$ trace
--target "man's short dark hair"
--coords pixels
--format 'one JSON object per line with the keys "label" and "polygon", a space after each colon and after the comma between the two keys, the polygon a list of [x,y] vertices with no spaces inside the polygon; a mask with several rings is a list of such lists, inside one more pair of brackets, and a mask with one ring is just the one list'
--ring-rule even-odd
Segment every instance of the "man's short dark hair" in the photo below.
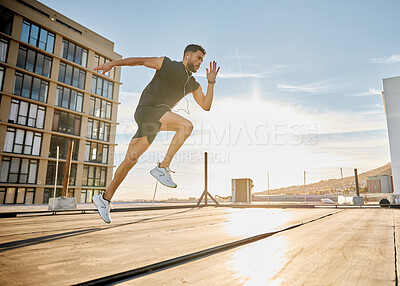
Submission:
{"label": "man's short dark hair", "polygon": [[204,48],[199,45],[195,44],[190,44],[185,48],[184,52],[184,56],[187,52],[195,52],[199,50],[204,54],[206,54],[206,52]]}

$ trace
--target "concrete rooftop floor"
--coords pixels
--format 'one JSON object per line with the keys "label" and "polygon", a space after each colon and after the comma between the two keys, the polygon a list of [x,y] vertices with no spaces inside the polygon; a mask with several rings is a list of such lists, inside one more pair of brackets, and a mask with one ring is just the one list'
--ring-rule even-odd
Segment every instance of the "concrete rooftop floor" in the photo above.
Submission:
{"label": "concrete rooftop floor", "polygon": [[[41,215],[31,215],[0,219],[0,285],[68,285],[88,282],[92,280],[118,274],[112,284],[135,285],[366,285],[397,285],[397,273],[400,236],[400,210],[375,208],[354,209],[317,208],[313,209],[289,209],[204,207],[200,208],[111,212],[113,223],[106,225],[94,211],[83,214]],[[148,270],[144,274],[118,277],[123,272],[133,273],[141,267]],[[182,260],[175,258],[194,253],[201,254]],[[157,270],[148,265],[162,265]],[[172,264],[162,267],[168,259]],[[230,247],[220,247],[240,241]]]}

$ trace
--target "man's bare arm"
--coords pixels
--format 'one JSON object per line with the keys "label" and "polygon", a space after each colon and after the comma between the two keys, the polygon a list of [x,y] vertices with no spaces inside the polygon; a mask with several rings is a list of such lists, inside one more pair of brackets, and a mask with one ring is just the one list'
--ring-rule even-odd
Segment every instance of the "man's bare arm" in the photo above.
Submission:
{"label": "man's bare arm", "polygon": [[129,57],[131,58],[127,58],[119,60],[115,60],[108,63],[105,63],[94,68],[95,71],[102,70],[102,75],[109,71],[114,67],[119,66],[144,66],[158,70],[160,69],[164,60],[164,57]]}
{"label": "man's bare arm", "polygon": [[195,100],[204,110],[208,111],[211,109],[211,105],[213,100],[214,90],[214,86],[217,74],[218,74],[220,68],[219,66],[217,70],[217,63],[214,61],[212,64],[210,61],[210,70],[206,69],[207,73],[207,79],[208,81],[207,92],[205,96],[203,92],[201,86],[193,92],[193,96]]}

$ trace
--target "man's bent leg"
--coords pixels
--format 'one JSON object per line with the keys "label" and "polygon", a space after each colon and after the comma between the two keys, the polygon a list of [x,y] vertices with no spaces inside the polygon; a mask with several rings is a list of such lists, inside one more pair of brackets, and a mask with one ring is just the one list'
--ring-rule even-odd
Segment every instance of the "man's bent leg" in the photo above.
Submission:
{"label": "man's bent leg", "polygon": [[169,147],[166,155],[164,159],[159,166],[162,167],[169,167],[170,163],[177,152],[183,144],[188,137],[189,137],[193,130],[193,125],[190,121],[179,115],[175,113],[171,112],[167,112],[161,117],[160,121],[162,124],[160,131],[174,131],[176,132],[173,138]]}
{"label": "man's bent leg", "polygon": [[110,202],[115,192],[118,187],[122,182],[127,175],[129,171],[137,162],[140,156],[147,150],[150,145],[148,141],[146,136],[138,138],[132,138],[129,145],[125,158],[119,166],[116,171],[113,179],[111,183],[104,194],[104,198]]}

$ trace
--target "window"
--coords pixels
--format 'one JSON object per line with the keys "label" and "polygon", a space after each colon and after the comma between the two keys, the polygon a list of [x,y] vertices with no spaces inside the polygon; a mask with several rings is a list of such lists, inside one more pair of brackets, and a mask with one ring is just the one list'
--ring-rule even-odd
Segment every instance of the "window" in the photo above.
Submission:
{"label": "window", "polygon": [[92,202],[93,195],[94,196],[99,195],[104,193],[104,190],[100,190],[92,189],[91,190],[87,189],[82,189],[81,192],[81,198],[80,203],[87,203]]}
{"label": "window", "polygon": [[105,167],[84,165],[83,170],[82,185],[87,186],[103,186],[103,188],[106,184],[107,168]]}
{"label": "window", "polygon": [[104,144],[93,142],[87,141],[85,147],[85,156],[84,160],[88,162],[92,162],[108,164],[108,152],[109,146]]}
{"label": "window", "polygon": [[0,90],[3,90],[3,83],[4,79],[5,71],[4,67],[0,66]]}
{"label": "window", "polygon": [[110,124],[105,122],[91,119],[88,119],[87,132],[87,138],[89,138],[109,142],[110,132]]}
{"label": "window", "polygon": [[66,159],[68,150],[68,143],[71,141],[75,141],[72,154],[72,160],[78,160],[79,142],[79,140],[61,136],[51,135],[51,139],[49,153],[49,157],[56,158],[57,158],[57,146],[59,146],[59,158],[64,159]]}
{"label": "window", "polygon": [[[107,63],[112,61],[104,57],[97,54],[95,54],[94,59],[94,67],[96,67],[104,63]],[[105,77],[106,76],[112,79],[115,79],[115,68],[114,68],[109,71],[110,72],[105,73]],[[97,71],[98,74],[102,73],[102,71]]]}
{"label": "window", "polygon": [[22,29],[21,36],[20,40],[27,43],[46,51],[50,53],[53,53],[55,35],[52,33],[27,21],[25,20],[24,19]]}
{"label": "window", "polygon": [[92,79],[91,92],[104,97],[106,98],[113,99],[113,88],[114,84],[113,83],[109,81],[94,75],[93,74]]}
{"label": "window", "polygon": [[21,154],[29,155],[40,156],[41,145],[42,139],[42,133],[8,127],[6,133],[5,143],[4,148],[4,152],[14,153]]}
{"label": "window", "polygon": [[0,38],[0,61],[2,62],[6,62],[7,60],[7,55],[9,43],[6,39]]}
{"label": "window", "polygon": [[12,26],[13,20],[13,12],[10,10],[0,5],[0,32],[10,35],[11,35]]}
{"label": "window", "polygon": [[44,125],[45,111],[45,107],[31,103],[26,102],[15,99],[11,99],[11,104],[8,122],[11,123],[43,129]]}
{"label": "window", "polygon": [[82,112],[83,93],[78,92],[64,87],[59,86],[57,87],[56,100],[55,105],[61,107],[80,112]]}
{"label": "window", "polygon": [[2,187],[4,188],[0,188],[0,204],[32,204],[34,203],[35,193],[35,188],[20,188],[10,187],[6,188]]}
{"label": "window", "polygon": [[62,58],[63,58],[70,61],[82,66],[85,67],[87,66],[87,62],[88,50],[65,39],[63,39],[62,46],[62,50],[61,54]]}
{"label": "window", "polygon": [[78,136],[80,135],[81,117],[81,116],[69,113],[63,111],[55,110],[54,113],[53,121],[52,130],[68,134],[72,134]]}
{"label": "window", "polygon": [[60,61],[59,80],[58,78],[59,81],[78,88],[83,89],[84,89],[85,82],[86,72],[80,69],[67,64]]}
{"label": "window", "polygon": [[89,114],[97,117],[100,118],[111,120],[111,113],[112,103],[102,99],[91,96],[90,100],[89,113]]}
{"label": "window", "polygon": [[[56,161],[49,161],[47,166],[46,183],[48,185],[54,185],[55,181],[56,167]],[[59,162],[58,164],[57,181],[57,185],[62,185],[63,183],[64,174],[66,162]],[[75,185],[76,179],[77,168],[77,164],[73,163],[71,165],[70,172],[69,185]]]}
{"label": "window", "polygon": [[50,77],[51,68],[52,62],[51,58],[33,50],[27,48],[23,46],[19,47],[17,62],[17,67],[25,69],[29,71],[46,77]]}
{"label": "window", "polygon": [[14,87],[13,94],[36,100],[43,102],[47,102],[48,88],[49,84],[48,82],[32,76],[18,72],[15,73]]}
{"label": "window", "polygon": [[39,160],[26,159],[10,157],[2,157],[2,161],[0,175],[0,182],[10,183],[14,183],[35,184],[36,182],[37,172]]}

